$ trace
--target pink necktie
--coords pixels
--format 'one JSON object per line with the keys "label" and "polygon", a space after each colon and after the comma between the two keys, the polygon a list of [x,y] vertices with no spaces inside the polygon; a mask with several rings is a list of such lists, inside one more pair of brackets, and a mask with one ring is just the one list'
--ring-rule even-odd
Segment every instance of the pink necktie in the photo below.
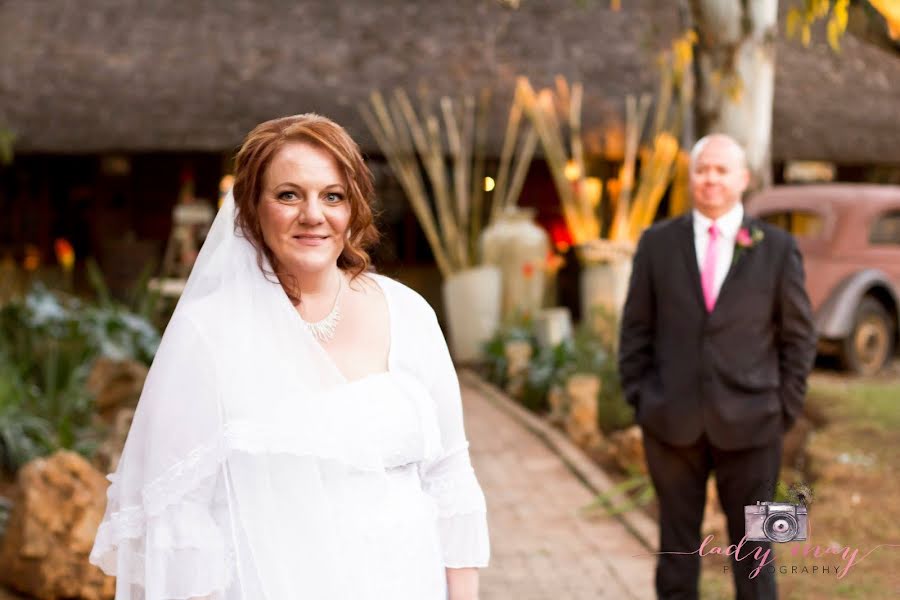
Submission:
{"label": "pink necktie", "polygon": [[704,260],[701,276],[701,283],[706,307],[708,312],[712,311],[716,301],[715,279],[717,250],[718,231],[714,223],[708,228],[709,240]]}

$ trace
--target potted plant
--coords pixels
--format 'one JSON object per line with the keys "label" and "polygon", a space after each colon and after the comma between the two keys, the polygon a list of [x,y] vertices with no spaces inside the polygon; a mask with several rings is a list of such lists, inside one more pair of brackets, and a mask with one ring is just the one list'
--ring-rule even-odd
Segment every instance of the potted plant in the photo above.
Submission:
{"label": "potted plant", "polygon": [[[519,80],[519,93],[525,112],[534,124],[561,203],[563,213],[581,268],[580,314],[589,315],[597,305],[618,314],[624,305],[634,249],[642,231],[652,223],[665,193],[670,189],[669,214],[680,214],[687,207],[687,177],[689,157],[679,146],[678,137],[685,108],[690,106],[690,86],[685,84],[685,76],[691,61],[691,38],[689,34],[676,41],[672,52],[663,55],[661,74],[654,121],[645,145],[641,147],[651,102],[650,95],[626,98],[625,132],[622,162],[617,177],[609,178],[605,184],[598,178],[588,176],[581,132],[582,85],[576,82],[571,87],[564,78],[557,76],[555,90],[548,88],[535,91],[525,77]],[[609,211],[601,211],[605,187]],[[674,91],[678,94],[677,103],[672,103]],[[640,170],[635,169],[640,158]]]}
{"label": "potted plant", "polygon": [[515,205],[537,142],[536,134],[527,125],[520,135],[518,102],[513,100],[496,186],[490,195],[485,174],[485,150],[490,93],[483,91],[478,102],[469,94],[459,103],[448,97],[440,98],[440,118],[427,101],[422,101],[418,112],[403,89],[398,89],[388,101],[377,91],[372,93],[369,105],[361,106],[361,113],[401,185],[424,232],[443,278],[443,295],[452,353],[456,360],[466,362],[480,358],[483,346],[498,328],[501,318],[502,269],[481,259],[479,241],[486,222],[495,221],[504,210]]}

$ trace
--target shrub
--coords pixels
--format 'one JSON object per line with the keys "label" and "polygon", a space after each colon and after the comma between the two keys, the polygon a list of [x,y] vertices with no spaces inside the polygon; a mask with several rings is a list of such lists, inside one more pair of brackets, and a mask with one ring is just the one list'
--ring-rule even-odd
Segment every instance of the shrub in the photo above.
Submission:
{"label": "shrub", "polygon": [[578,327],[572,339],[565,340],[553,348],[542,348],[537,345],[532,322],[525,320],[520,320],[500,328],[491,340],[485,346],[484,376],[498,387],[505,388],[507,384],[507,362],[505,354],[505,345],[511,341],[526,340],[532,345],[532,355],[524,384],[515,399],[531,410],[541,412],[549,410],[548,399],[550,390],[555,386],[562,387],[570,376],[576,373],[596,374],[602,380],[598,400],[598,419],[601,430],[605,433],[628,427],[634,422],[633,410],[624,399],[619,380],[615,349],[617,323],[611,314],[601,309],[595,309],[592,320],[593,326],[585,324]]}
{"label": "shrub", "polygon": [[90,457],[99,440],[99,432],[95,424],[93,399],[84,386],[90,369],[96,357],[107,356],[116,359],[135,359],[149,364],[159,344],[159,334],[150,322],[111,302],[104,305],[89,304],[77,298],[56,295],[38,284],[22,299],[11,302],[0,310],[0,468],[10,473],[32,458],[63,448],[72,449]]}

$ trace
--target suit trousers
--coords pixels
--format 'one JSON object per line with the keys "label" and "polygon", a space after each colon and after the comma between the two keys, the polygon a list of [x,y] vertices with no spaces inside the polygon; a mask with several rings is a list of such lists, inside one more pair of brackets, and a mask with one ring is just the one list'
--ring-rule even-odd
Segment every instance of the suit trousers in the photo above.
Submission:
{"label": "suit trousers", "polygon": [[[706,500],[707,482],[710,472],[714,472],[720,502],[727,519],[730,544],[737,544],[745,534],[744,506],[773,499],[780,468],[783,438],[779,435],[776,441],[765,446],[734,450],[723,450],[712,445],[704,433],[693,445],[682,447],[672,446],[655,437],[643,427],[645,452],[649,471],[660,504],[660,552],[681,552],[694,554],[659,554],[655,580],[657,595],[660,600],[696,600],[699,592],[701,528]],[[772,546],[768,543],[746,542],[741,550],[741,562],[730,557],[730,567],[734,578],[737,600],[775,600],[777,595],[773,560],[753,578],[750,573],[760,562],[752,556],[756,548],[761,546],[760,556]],[[724,541],[713,539],[709,545],[725,547]],[[772,560],[771,551],[766,561]]]}

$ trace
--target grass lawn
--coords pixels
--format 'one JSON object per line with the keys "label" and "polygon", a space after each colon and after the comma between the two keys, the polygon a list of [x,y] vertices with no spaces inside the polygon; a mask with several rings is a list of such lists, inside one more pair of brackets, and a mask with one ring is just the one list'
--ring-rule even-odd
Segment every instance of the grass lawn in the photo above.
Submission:
{"label": "grass lawn", "polygon": [[[900,597],[900,547],[880,547],[860,562],[863,556],[880,544],[900,544],[900,376],[863,380],[817,371],[810,380],[809,405],[827,418],[826,424],[811,435],[808,446],[810,456],[807,471],[815,499],[809,508],[810,538],[807,542],[776,544],[777,581],[781,598],[790,600],[812,598],[850,598],[867,599]],[[724,561],[709,555],[703,559],[702,598],[714,600],[733,598],[731,573],[723,573]],[[860,549],[857,560],[842,579],[835,575],[836,567],[847,564],[840,555],[802,556],[803,548],[818,546],[823,549],[833,545]],[[824,566],[831,567],[831,574],[821,573]]]}

